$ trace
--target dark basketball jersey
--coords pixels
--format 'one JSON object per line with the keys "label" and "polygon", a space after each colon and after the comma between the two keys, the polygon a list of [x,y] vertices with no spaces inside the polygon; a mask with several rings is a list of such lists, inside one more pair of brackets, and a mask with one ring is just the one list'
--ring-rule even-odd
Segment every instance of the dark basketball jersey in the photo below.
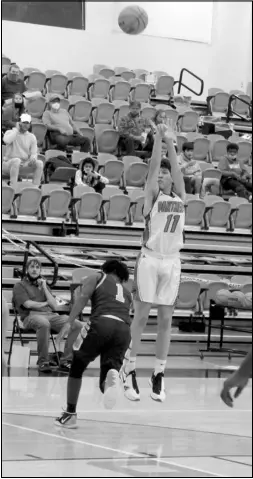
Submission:
{"label": "dark basketball jersey", "polygon": [[96,288],[91,298],[91,320],[106,316],[118,318],[122,320],[126,323],[130,325],[130,310],[132,299],[131,294],[121,283],[116,281],[113,277],[104,273]]}

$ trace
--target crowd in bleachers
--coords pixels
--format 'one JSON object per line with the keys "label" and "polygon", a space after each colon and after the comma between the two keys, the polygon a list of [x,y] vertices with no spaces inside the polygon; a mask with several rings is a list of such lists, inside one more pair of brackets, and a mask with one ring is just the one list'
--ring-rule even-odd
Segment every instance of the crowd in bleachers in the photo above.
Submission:
{"label": "crowd in bleachers", "polygon": [[[93,74],[86,78],[80,72],[70,72],[65,75],[56,70],[40,71],[36,68],[25,68],[22,73],[18,67],[5,57],[3,63],[5,74],[2,79],[2,171],[5,184],[4,191],[3,212],[11,215],[32,214],[39,211],[42,218],[52,215],[50,204],[54,204],[55,216],[69,214],[69,205],[78,216],[104,222],[109,219],[122,220],[129,224],[142,219],[141,210],[145,180],[157,125],[162,122],[170,122],[174,129],[179,163],[184,176],[188,201],[196,201],[195,216],[191,217],[191,203],[187,209],[188,224],[201,224],[204,220],[203,214],[197,217],[196,211],[205,211],[209,208],[209,221],[211,225],[211,201],[223,206],[231,220],[231,211],[237,211],[237,217],[245,204],[252,201],[251,162],[252,143],[235,133],[227,139],[217,134],[203,135],[202,130],[203,120],[191,106],[190,99],[173,93],[174,79],[165,72],[154,72],[150,76],[146,70],[131,71],[125,68],[112,69],[102,65],[95,65]],[[209,91],[208,100],[211,115],[218,114],[222,116],[226,111],[225,92],[219,91]],[[242,112],[242,101],[235,99],[234,110]],[[72,186],[71,192],[65,189],[70,179]],[[162,156],[168,156],[164,143]],[[231,196],[237,203],[225,202]],[[55,197],[66,199],[61,205]],[[20,184],[20,179],[34,182]],[[34,186],[39,187],[39,191],[30,192]],[[83,194],[89,194],[84,201],[80,200]],[[37,208],[38,202],[43,200],[42,207]],[[236,91],[239,97],[245,93]],[[63,212],[63,204],[68,207]],[[122,209],[119,215],[119,203]],[[164,102],[153,106],[158,101]]]}

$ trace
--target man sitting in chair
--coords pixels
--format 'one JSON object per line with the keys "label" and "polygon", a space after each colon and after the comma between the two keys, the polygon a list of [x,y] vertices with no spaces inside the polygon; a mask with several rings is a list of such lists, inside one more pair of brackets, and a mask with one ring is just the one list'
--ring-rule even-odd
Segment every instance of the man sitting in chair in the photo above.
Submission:
{"label": "man sitting in chair", "polygon": [[[26,275],[21,281],[14,286],[13,293],[13,301],[19,313],[25,329],[32,329],[36,332],[38,345],[38,367],[40,372],[51,372],[53,364],[49,360],[49,356],[48,347],[51,329],[59,333],[68,320],[68,316],[64,315],[60,315],[55,312],[57,305],[56,301],[45,281],[41,276],[41,263],[39,259],[35,257],[28,259]],[[72,347],[82,327],[82,323],[75,319],[74,327],[70,332],[66,341],[64,353],[60,361],[60,370],[64,372],[69,372],[72,356]]]}

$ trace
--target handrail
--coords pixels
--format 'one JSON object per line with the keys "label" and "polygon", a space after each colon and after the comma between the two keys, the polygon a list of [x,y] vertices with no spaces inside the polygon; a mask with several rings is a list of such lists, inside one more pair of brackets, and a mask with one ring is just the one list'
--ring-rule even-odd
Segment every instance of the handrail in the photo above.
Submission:
{"label": "handrail", "polygon": [[58,264],[42,247],[35,242],[29,239],[26,243],[26,249],[24,257],[23,269],[22,272],[23,276],[25,275],[26,271],[26,267],[28,259],[30,245],[31,245],[35,248],[41,253],[53,264],[54,268],[53,281],[47,284],[52,287],[56,284],[58,276]]}
{"label": "handrail", "polygon": [[[231,113],[233,113],[233,115],[237,115],[240,118],[246,121],[251,121],[252,123],[252,101],[248,101],[235,94],[233,94],[229,96],[228,107],[226,119],[226,122],[229,123]],[[251,118],[249,120],[244,117],[238,113],[232,110],[232,102],[236,99],[248,105],[249,106],[249,110],[251,114]]]}
{"label": "handrail", "polygon": [[[179,80],[174,82],[174,85],[178,83],[178,92],[176,93],[180,94],[181,88],[182,86],[197,96],[201,96],[203,92],[204,88],[204,81],[198,76],[186,68],[183,68],[180,73]],[[198,93],[183,83],[183,76],[184,72],[187,72],[195,78],[199,80],[201,84],[200,88],[200,92]]]}

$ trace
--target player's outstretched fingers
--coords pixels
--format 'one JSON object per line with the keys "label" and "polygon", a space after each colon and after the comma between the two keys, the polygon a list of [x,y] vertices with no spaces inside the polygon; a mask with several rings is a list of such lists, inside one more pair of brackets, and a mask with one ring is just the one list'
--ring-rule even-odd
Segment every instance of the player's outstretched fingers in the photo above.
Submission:
{"label": "player's outstretched fingers", "polygon": [[230,390],[225,386],[224,386],[221,392],[220,396],[223,401],[227,406],[232,408],[233,406],[233,399],[230,393]]}

